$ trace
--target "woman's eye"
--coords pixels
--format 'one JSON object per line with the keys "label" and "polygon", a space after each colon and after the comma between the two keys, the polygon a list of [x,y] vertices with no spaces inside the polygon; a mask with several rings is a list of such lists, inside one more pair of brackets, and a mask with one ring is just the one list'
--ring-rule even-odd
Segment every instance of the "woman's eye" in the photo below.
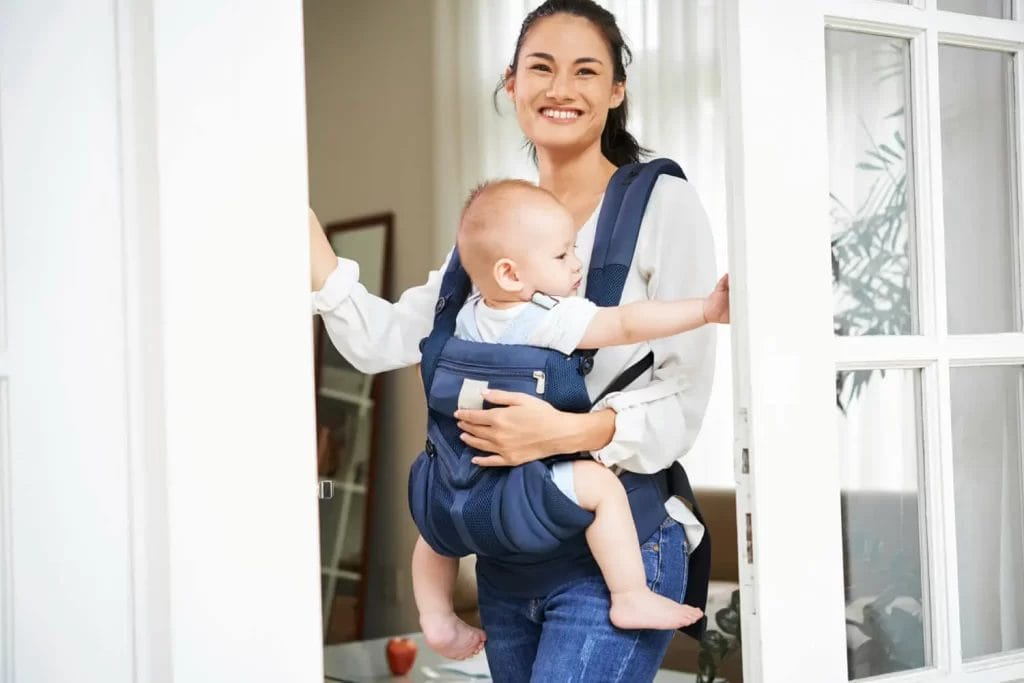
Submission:
{"label": "woman's eye", "polygon": [[596,72],[591,69],[587,68],[583,68],[579,70],[578,69],[577,75],[596,75]]}
{"label": "woman's eye", "polygon": [[549,72],[550,68],[544,64],[535,64],[530,67],[531,70],[534,70],[544,72]]}

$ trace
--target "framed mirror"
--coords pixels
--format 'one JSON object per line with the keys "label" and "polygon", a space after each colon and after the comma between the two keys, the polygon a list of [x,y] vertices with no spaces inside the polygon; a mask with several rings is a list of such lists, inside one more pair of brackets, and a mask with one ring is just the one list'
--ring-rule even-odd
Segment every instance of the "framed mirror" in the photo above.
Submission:
{"label": "framed mirror", "polygon": [[[362,639],[365,616],[368,548],[365,539],[370,538],[370,513],[372,506],[379,423],[380,377],[359,372],[340,355],[328,337],[322,321],[317,315],[314,329],[318,473],[320,481],[320,523],[322,621],[324,645]],[[393,220],[393,213],[384,213],[325,225],[325,233],[336,254],[357,261],[360,266],[360,281],[369,292],[386,299],[390,297],[389,285]]]}

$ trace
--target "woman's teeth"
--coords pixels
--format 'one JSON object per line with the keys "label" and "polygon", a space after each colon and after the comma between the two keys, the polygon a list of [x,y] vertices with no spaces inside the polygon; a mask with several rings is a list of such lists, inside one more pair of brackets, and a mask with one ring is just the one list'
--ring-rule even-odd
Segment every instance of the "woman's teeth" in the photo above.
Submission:
{"label": "woman's teeth", "polygon": [[546,109],[541,112],[543,116],[553,119],[564,120],[575,119],[579,117],[580,113],[576,111],[558,110]]}

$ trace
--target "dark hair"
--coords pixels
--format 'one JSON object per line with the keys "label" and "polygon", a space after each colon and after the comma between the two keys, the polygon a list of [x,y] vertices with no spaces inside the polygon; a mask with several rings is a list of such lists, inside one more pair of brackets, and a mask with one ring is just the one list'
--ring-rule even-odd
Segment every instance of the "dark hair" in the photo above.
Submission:
{"label": "dark hair", "polygon": [[[625,42],[613,14],[592,0],[548,0],[526,16],[522,24],[508,73],[515,73],[521,48],[527,33],[537,20],[558,14],[569,14],[587,19],[602,33],[611,54],[613,65],[613,83],[621,83],[626,81],[626,68],[632,60],[632,54]],[[624,95],[623,102],[616,108],[610,109],[601,137],[601,148],[603,155],[617,167],[639,161],[642,155],[650,154],[649,150],[642,147],[626,128],[628,113],[628,97]],[[494,93],[494,99],[496,107],[498,95],[505,85],[507,77],[503,74]],[[527,145],[535,162],[537,158],[535,146],[528,140]]]}

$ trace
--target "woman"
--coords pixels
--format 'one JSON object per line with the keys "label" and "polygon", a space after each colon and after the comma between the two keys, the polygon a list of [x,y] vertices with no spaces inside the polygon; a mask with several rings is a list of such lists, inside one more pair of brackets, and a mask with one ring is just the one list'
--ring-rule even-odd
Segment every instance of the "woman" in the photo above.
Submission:
{"label": "woman", "polygon": [[[590,0],[549,0],[525,18],[514,53],[500,88],[514,105],[519,124],[534,151],[541,186],[549,190],[569,209],[577,226],[577,253],[587,271],[599,209],[607,183],[618,166],[637,160],[642,150],[625,128],[627,105],[625,66],[630,56],[613,16]],[[589,394],[594,398],[621,373],[653,349],[656,365],[626,391],[609,394],[589,414],[561,413],[545,402],[528,395],[491,391],[487,400],[503,407],[457,413],[466,444],[491,454],[482,464],[506,467],[561,453],[588,451],[600,462],[644,475],[664,471],[690,448],[699,429],[710,391],[714,362],[714,332],[703,330],[653,343],[603,349],[597,353],[593,371],[586,377]],[[608,622],[609,594],[582,540],[556,558],[500,564],[478,558],[479,603],[493,679],[498,682],[652,680],[673,632],[617,630]],[[310,228],[314,300],[334,344],[358,369],[377,372],[417,363],[420,339],[430,331],[444,266],[431,273],[426,284],[406,291],[395,305],[372,296],[358,283],[355,263],[336,258],[312,213]],[[701,296],[714,286],[716,272],[708,220],[692,187],[679,179],[663,176],[652,191],[621,302],[650,298],[674,299]],[[681,602],[686,587],[686,551],[699,540],[700,526],[678,500],[660,498],[633,510],[635,519],[650,518],[650,505],[656,506],[655,525],[640,536],[648,581],[654,591]],[[641,484],[655,478],[626,474]]]}

